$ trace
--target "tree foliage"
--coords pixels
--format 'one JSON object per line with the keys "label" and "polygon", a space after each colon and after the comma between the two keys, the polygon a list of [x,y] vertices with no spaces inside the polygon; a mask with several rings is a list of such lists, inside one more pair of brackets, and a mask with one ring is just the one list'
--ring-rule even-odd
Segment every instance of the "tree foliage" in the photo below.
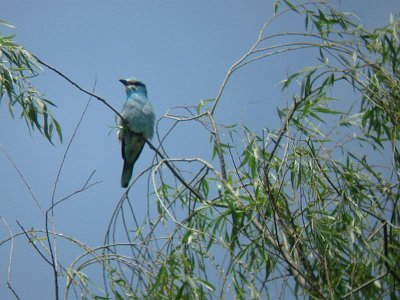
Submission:
{"label": "tree foliage", "polygon": [[[337,10],[325,2],[314,1],[297,4],[285,0],[274,2],[274,16],[266,22],[253,46],[229,70],[216,97],[184,109],[184,114],[167,113],[159,122],[174,121],[166,136],[158,136],[159,148],[152,147],[156,152],[153,166],[149,171],[148,213],[144,216],[136,216],[129,194],[135,190],[135,181],[116,207],[102,246],[92,249],[70,238],[70,242],[82,247],[83,253],[70,266],[61,269],[66,281],[66,298],[73,293],[80,297],[102,299],[199,299],[214,298],[261,299],[288,295],[316,299],[356,298],[363,299],[400,298],[399,255],[400,251],[399,194],[400,157],[398,148],[400,109],[400,49],[399,38],[400,20],[396,19],[383,28],[368,30],[359,25],[353,16]],[[282,98],[287,100],[288,106],[277,108],[281,123],[278,128],[264,128],[254,131],[239,125],[229,126],[219,123],[215,115],[231,75],[250,64],[266,63],[270,57],[295,53],[307,50],[315,59],[315,65],[306,65],[281,81]],[[210,135],[213,158],[211,162],[203,158],[171,158],[172,154],[163,152],[162,144],[177,124],[199,122]],[[7,91],[11,103],[27,97],[20,85],[27,77],[20,72],[32,71],[30,57],[15,59],[9,51],[5,56],[22,70],[2,67],[2,91]],[[272,25],[288,15],[303,19],[304,31],[268,33]],[[104,277],[103,292],[97,291],[85,272],[88,266],[100,266]],[[353,90],[354,102],[341,98],[341,89]],[[27,114],[30,124],[44,130],[46,122],[38,123]],[[11,46],[5,49],[18,49],[17,58],[27,54],[22,49]],[[11,41],[2,37],[2,50]],[[47,111],[34,108],[35,112],[42,114]]]}
{"label": "tree foliage", "polygon": [[[48,107],[55,107],[54,103],[44,97],[31,83],[31,78],[39,75],[41,68],[33,55],[28,51],[13,41],[13,36],[4,36],[0,34],[0,103],[5,97],[8,101],[8,106],[10,114],[14,117],[16,112],[15,107],[19,107],[17,114],[20,118],[24,119],[30,130],[37,129],[53,144],[52,136],[53,137],[54,130],[62,142],[62,133],[61,126],[52,115]],[[11,25],[0,20],[0,25],[12,27]]]}
{"label": "tree foliage", "polygon": [[[109,262],[111,290],[133,298],[194,298],[234,297],[240,299],[263,298],[279,291],[312,298],[359,298],[378,299],[386,296],[399,297],[399,209],[399,158],[397,145],[399,128],[399,19],[384,27],[370,32],[357,24],[356,19],[322,2],[312,2],[296,5],[286,1],[275,4],[275,15],[266,23],[254,45],[229,71],[216,98],[187,109],[187,115],[167,115],[163,117],[178,122],[191,120],[201,122],[210,134],[215,159],[212,163],[201,159],[158,160],[152,174],[152,183],[158,205],[158,217],[146,217],[133,236],[127,229],[126,235],[132,246],[132,259],[122,265],[130,271]],[[282,81],[281,88],[292,95],[290,105],[278,109],[281,125],[278,129],[264,128],[257,133],[245,128],[219,125],[214,115],[231,75],[244,66],[274,56],[305,50],[314,53],[318,64],[305,66]],[[299,15],[304,18],[305,31],[267,33],[272,22],[277,22],[287,14]],[[109,232],[114,232],[120,214],[133,214],[128,196],[121,200]],[[355,101],[349,104],[336,96],[337,89],[353,88]],[[181,180],[160,169],[168,161],[179,166]],[[102,257],[120,251],[118,246],[108,247]],[[377,163],[374,157],[392,157]],[[245,145],[239,143],[241,135],[246,137]],[[183,170],[190,172],[191,176],[184,176]]]}

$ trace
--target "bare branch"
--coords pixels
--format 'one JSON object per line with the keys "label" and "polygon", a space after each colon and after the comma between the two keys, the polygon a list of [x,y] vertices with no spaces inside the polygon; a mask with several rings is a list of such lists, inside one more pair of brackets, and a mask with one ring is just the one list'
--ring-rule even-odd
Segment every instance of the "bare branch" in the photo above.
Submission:
{"label": "bare branch", "polygon": [[104,104],[109,108],[121,119],[123,123],[127,123],[123,117],[119,112],[119,111],[109,104],[107,100],[89,91],[84,89],[79,85],[73,81],[63,73],[55,68],[46,63],[39,58],[35,55],[32,56],[41,64],[49,69],[53,71],[66,80],[74,86],[79,90],[88,95],[95,98],[96,99]]}
{"label": "bare branch", "polygon": [[7,223],[3,217],[0,217],[8,232],[10,236],[11,240],[10,251],[8,264],[7,271],[7,288],[12,292],[15,297],[15,298],[19,300],[20,298],[11,284],[11,269],[13,256],[14,242],[14,236],[11,231]]}

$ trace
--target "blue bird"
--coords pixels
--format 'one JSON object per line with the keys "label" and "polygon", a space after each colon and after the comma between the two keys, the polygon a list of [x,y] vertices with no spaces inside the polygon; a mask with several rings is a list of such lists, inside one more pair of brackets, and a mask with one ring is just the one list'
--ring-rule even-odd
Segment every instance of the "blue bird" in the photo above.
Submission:
{"label": "blue bird", "polygon": [[152,106],[147,97],[147,90],[144,83],[134,78],[128,78],[119,80],[125,87],[127,98],[121,113],[122,117],[126,120],[125,126],[120,119],[118,137],[122,145],[122,155],[124,162],[121,180],[121,186],[124,188],[128,187],[129,182],[131,178],[134,164],[140,155],[145,143],[145,138],[151,139],[153,135],[154,129],[155,114]]}

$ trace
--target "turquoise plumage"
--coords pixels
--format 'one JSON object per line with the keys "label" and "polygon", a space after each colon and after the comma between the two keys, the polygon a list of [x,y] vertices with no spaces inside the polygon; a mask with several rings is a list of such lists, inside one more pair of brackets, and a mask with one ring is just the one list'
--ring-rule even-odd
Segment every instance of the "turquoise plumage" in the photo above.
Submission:
{"label": "turquoise plumage", "polygon": [[122,147],[122,155],[124,162],[121,180],[121,186],[124,188],[128,187],[132,174],[134,164],[140,155],[145,143],[145,138],[150,139],[152,138],[154,131],[155,114],[152,106],[147,97],[147,90],[144,83],[134,78],[127,79],[121,79],[120,81],[125,87],[127,98],[122,110],[121,114],[127,123],[125,128],[120,120],[118,136]]}

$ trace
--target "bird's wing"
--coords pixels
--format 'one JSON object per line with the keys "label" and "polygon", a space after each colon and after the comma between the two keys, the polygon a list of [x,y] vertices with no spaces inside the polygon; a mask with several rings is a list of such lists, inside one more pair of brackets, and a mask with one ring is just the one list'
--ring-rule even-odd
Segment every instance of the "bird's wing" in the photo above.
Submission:
{"label": "bird's wing", "polygon": [[122,135],[122,156],[123,158],[127,163],[134,164],[141,153],[145,143],[145,141],[142,133],[136,133],[130,130],[126,129],[124,129],[124,131]]}

